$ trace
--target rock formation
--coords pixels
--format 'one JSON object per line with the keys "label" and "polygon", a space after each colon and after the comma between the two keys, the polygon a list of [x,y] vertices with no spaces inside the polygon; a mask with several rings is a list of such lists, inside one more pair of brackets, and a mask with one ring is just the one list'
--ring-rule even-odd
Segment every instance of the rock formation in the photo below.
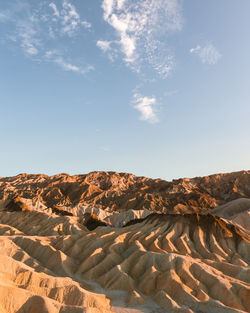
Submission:
{"label": "rock formation", "polygon": [[156,180],[125,173],[107,172],[93,172],[86,175],[76,175],[72,176],[65,174],[53,175],[55,176],[22,174],[14,177],[0,178],[0,199],[6,200],[12,199],[16,196],[41,202],[48,207],[58,206],[71,207],[79,204],[111,211],[126,211],[130,209],[156,211],[160,213],[177,213],[198,212],[202,210],[207,210],[239,198],[250,198],[250,171],[244,171],[228,174],[220,174],[203,177],[198,177],[191,179],[184,178],[169,182],[159,179]]}
{"label": "rock formation", "polygon": [[53,176],[24,174],[0,179],[0,313],[59,313],[138,312],[158,313],[187,312],[192,313],[225,312],[249,312],[250,304],[250,223],[249,219],[250,199],[250,170],[236,173],[222,174],[190,179],[181,179],[168,182],[159,179],[155,180],[123,173],[100,172],[71,176],[63,174]]}

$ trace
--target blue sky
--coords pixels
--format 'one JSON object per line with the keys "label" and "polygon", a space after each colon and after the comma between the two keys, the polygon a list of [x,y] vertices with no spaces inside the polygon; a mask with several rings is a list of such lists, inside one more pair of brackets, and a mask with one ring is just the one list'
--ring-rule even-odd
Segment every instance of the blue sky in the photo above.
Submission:
{"label": "blue sky", "polygon": [[52,174],[64,172],[75,174],[98,170],[109,170],[133,173],[140,176],[159,177],[170,180],[174,178],[201,176],[219,172],[228,172],[250,168],[250,38],[249,0],[211,0],[207,1],[185,0],[44,0],[40,1],[24,0],[0,1],[0,91],[1,122],[0,127],[1,148],[0,159],[0,176],[12,176],[23,172]]}

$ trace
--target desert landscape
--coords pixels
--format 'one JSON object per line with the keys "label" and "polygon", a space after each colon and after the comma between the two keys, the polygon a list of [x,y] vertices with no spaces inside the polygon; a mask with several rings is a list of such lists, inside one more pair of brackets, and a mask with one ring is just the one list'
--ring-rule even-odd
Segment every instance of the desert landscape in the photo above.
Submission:
{"label": "desert landscape", "polygon": [[93,312],[136,313],[140,312],[157,313],[187,312],[191,313],[226,312],[249,312],[250,304],[250,210],[250,170],[225,174],[220,174],[189,179],[185,178],[171,181],[141,177],[126,173],[106,172],[94,172],[84,175],[59,174],[54,176],[22,174],[12,177],[0,178],[0,244],[1,248],[0,277],[0,313],[74,313]]}
{"label": "desert landscape", "polygon": [[0,130],[1,142],[0,165],[0,313],[250,313],[250,144],[250,92],[250,39],[250,0],[211,0],[207,1],[187,0],[10,0],[0,0],[0,107],[1,117]]}

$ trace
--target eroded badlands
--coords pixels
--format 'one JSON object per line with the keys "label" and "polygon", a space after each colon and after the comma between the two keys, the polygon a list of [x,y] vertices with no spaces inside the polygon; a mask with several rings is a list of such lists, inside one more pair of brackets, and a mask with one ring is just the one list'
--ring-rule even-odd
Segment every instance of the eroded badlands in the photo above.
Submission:
{"label": "eroded badlands", "polygon": [[24,313],[143,312],[157,313],[174,312],[249,312],[250,304],[250,236],[250,171],[234,173],[214,175],[202,178],[182,179],[171,182],[149,179],[128,174],[97,172],[86,175],[71,176],[64,174],[54,176],[21,174],[15,177],[0,178],[0,313]]}

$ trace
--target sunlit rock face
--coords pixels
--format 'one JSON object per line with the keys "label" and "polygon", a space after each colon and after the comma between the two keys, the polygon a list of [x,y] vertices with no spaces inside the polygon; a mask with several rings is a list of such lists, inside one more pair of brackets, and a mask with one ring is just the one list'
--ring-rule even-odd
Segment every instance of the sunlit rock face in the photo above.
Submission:
{"label": "sunlit rock face", "polygon": [[72,176],[65,174],[61,174],[53,176],[22,174],[14,177],[4,178],[0,178],[0,199],[7,200],[19,196],[27,199],[31,199],[35,202],[39,201],[48,207],[59,206],[69,207],[70,210],[75,206],[85,206],[98,208],[107,211],[117,211],[121,212],[130,210],[148,210],[161,213],[187,213],[204,211],[226,203],[239,198],[250,198],[250,171],[244,171],[228,174],[220,174],[204,177],[199,177],[191,179],[184,178],[169,182],[159,179],[154,180],[144,177],[138,177],[132,174],[111,172],[93,172],[86,175],[78,175]]}
{"label": "sunlit rock face", "polygon": [[250,210],[250,171],[237,172],[190,179],[181,179],[168,182],[159,179],[155,180],[124,173],[104,172],[96,172],[85,175],[70,176],[66,174],[52,176],[23,174],[15,177],[0,178],[0,313],[29,313],[132,312],[164,313],[179,312],[249,312],[250,304]]}

